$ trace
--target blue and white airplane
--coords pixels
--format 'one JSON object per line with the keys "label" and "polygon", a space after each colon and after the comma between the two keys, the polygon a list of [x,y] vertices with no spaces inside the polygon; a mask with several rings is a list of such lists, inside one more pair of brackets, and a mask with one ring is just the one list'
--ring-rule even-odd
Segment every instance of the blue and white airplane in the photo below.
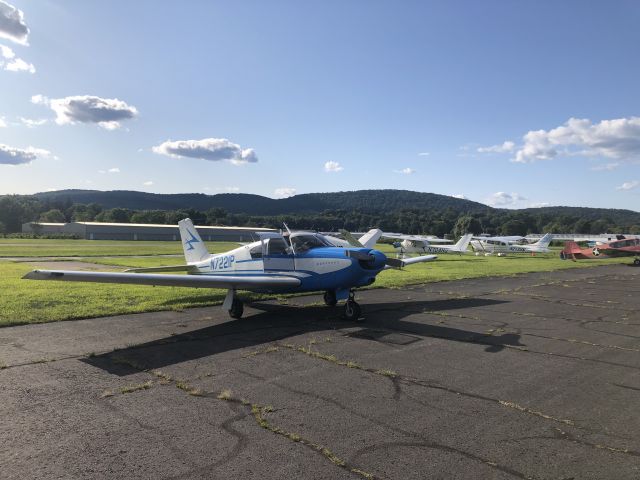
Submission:
{"label": "blue and white airplane", "polygon": [[[372,248],[380,235],[373,231],[365,237],[364,243],[354,247],[337,247],[320,234],[309,232],[295,232],[284,235],[273,232],[257,233],[260,240],[221,254],[210,254],[189,218],[178,223],[187,265],[131,269],[123,273],[109,272],[51,270],[34,270],[25,275],[24,279],[175,286],[205,288],[223,288],[228,290],[223,306],[233,318],[240,318],[243,313],[243,303],[237,296],[237,290],[265,293],[290,293],[324,291],[324,302],[332,307],[340,300],[345,300],[344,318],[348,320],[359,320],[361,311],[354,298],[354,289],[375,283],[376,275],[388,268],[401,268],[405,265],[435,260],[437,255],[427,255],[403,260],[387,258],[385,254]],[[156,272],[182,272],[188,274],[169,274]]]}

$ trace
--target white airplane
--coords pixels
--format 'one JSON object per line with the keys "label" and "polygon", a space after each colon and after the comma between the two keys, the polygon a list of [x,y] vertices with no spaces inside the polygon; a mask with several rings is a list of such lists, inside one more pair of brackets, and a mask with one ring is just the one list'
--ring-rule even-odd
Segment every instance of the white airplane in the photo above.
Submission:
{"label": "white airplane", "polygon": [[403,240],[400,242],[396,242],[392,245],[398,250],[400,256],[403,257],[409,253],[427,254],[446,253],[456,253],[461,254],[466,253],[469,243],[474,234],[467,234],[461,237],[457,243],[453,245],[441,245],[435,246],[430,244],[431,241],[421,237],[390,233],[382,233],[382,237],[398,240]]}
{"label": "white airplane", "polygon": [[547,233],[535,243],[524,245],[515,245],[512,239],[523,237],[474,237],[471,241],[471,246],[477,255],[486,255],[497,254],[500,256],[510,253],[550,253],[549,245],[553,238],[552,234]]}
{"label": "white airplane", "polygon": [[[276,232],[257,233],[260,240],[220,254],[210,254],[189,218],[178,223],[186,261],[186,265],[132,269],[122,273],[107,272],[51,270],[34,270],[25,275],[24,279],[153,285],[228,289],[223,305],[232,318],[240,318],[243,313],[243,303],[237,296],[238,290],[266,293],[288,293],[324,291],[324,302],[332,307],[340,300],[345,300],[344,319],[359,320],[360,308],[354,297],[354,289],[373,284],[378,274],[387,268],[401,268],[410,264],[435,260],[437,256],[429,255],[403,260],[388,258],[381,252],[370,247],[376,242],[375,233],[365,240],[366,244],[355,248],[335,247],[321,234],[306,232],[293,232],[286,237]],[[159,273],[157,272],[186,272],[188,275]]]}

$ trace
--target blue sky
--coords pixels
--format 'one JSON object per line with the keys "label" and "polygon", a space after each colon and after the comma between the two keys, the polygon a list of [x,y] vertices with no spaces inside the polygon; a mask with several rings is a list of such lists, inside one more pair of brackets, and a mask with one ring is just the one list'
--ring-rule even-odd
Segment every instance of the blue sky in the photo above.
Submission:
{"label": "blue sky", "polygon": [[640,28],[639,2],[520,1],[334,1],[312,2],[280,1],[54,1],[0,0],[0,85],[0,195],[68,188],[144,190],[157,193],[238,191],[274,197],[306,192],[391,188],[440,193],[511,208],[549,204],[640,209]]}

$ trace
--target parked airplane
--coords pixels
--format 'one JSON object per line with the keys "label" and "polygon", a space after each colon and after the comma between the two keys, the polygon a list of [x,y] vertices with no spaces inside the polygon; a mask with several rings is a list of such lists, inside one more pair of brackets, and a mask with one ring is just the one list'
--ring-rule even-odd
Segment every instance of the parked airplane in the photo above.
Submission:
{"label": "parked airplane", "polygon": [[635,256],[634,265],[640,265],[640,238],[623,238],[618,240],[606,243],[596,245],[592,247],[582,248],[575,242],[566,242],[563,250],[561,251],[560,256],[563,260],[569,258],[575,261],[578,259],[603,258],[629,256]]}
{"label": "parked airplane", "polygon": [[[388,268],[401,268],[410,264],[435,260],[438,256],[430,255],[403,260],[388,258],[380,251],[367,247],[350,248],[336,247],[320,234],[305,232],[294,232],[286,236],[273,232],[257,233],[260,240],[221,254],[210,254],[189,218],[178,223],[187,265],[131,269],[123,273],[55,270],[33,270],[22,278],[34,280],[49,280],[193,287],[200,288],[223,288],[228,290],[223,305],[232,318],[240,318],[243,313],[243,304],[236,294],[238,290],[267,293],[288,293],[324,291],[324,300],[327,305],[336,305],[339,300],[345,300],[344,319],[357,320],[360,316],[360,308],[354,297],[354,289],[372,284],[380,272]],[[186,272],[188,275],[159,273],[157,272]]]}
{"label": "parked airplane", "polygon": [[411,253],[427,254],[446,253],[456,253],[461,254],[466,253],[468,246],[473,234],[467,234],[461,237],[459,241],[453,245],[441,245],[435,246],[430,244],[430,240],[423,239],[422,237],[418,237],[406,235],[389,233],[383,232],[382,236],[386,238],[401,240],[400,242],[394,242],[393,245],[396,249],[401,257]]}
{"label": "parked airplane", "polygon": [[548,247],[552,239],[552,234],[546,233],[541,239],[534,243],[526,245],[517,245],[508,240],[515,237],[475,237],[471,242],[472,249],[478,254],[484,253],[486,255],[490,255],[495,253],[499,255],[504,255],[510,253],[549,253],[550,251]]}

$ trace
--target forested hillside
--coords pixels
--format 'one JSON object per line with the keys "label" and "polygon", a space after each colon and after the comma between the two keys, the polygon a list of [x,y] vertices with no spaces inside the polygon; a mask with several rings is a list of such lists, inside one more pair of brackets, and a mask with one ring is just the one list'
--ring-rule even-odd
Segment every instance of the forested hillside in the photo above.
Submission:
{"label": "forested hillside", "polygon": [[515,210],[497,209],[479,203],[437,194],[397,190],[366,190],[346,192],[304,194],[284,199],[275,199],[249,194],[154,194],[131,191],[111,191],[68,190],[25,196],[0,196],[0,233],[20,232],[22,223],[32,221],[55,222],[86,221],[175,224],[179,220],[188,216],[197,224],[280,227],[284,221],[294,228],[313,229],[333,231],[342,228],[354,231],[375,227],[398,232],[460,235],[467,232],[509,235],[549,232],[600,233],[640,233],[640,213],[628,210],[568,207],[550,207]]}

